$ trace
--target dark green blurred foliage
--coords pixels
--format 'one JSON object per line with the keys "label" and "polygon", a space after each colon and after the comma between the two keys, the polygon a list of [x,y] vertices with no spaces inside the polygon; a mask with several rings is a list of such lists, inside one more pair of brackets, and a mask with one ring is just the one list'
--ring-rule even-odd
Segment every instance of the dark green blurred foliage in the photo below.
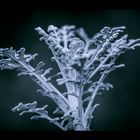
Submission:
{"label": "dark green blurred foliage", "polygon": [[[66,24],[71,25],[76,25],[78,29],[78,27],[83,27],[91,37],[92,36],[105,26],[115,27],[116,26],[126,26],[126,32],[129,36],[129,38],[140,38],[140,10],[89,10],[91,11],[71,10],[26,10],[24,11],[10,11],[6,13],[3,11],[1,11],[0,16],[1,20],[0,25],[1,25],[0,34],[0,47],[8,47],[12,46],[16,49],[22,47],[26,48],[27,53],[38,53],[39,55],[33,63],[33,65],[42,60],[46,63],[46,68],[51,67],[55,68],[52,73],[59,71],[56,63],[51,61],[50,58],[52,56],[51,52],[47,48],[44,42],[39,42],[39,36],[33,28],[40,26],[45,30],[48,25],[52,24],[59,27]],[[113,84],[114,88],[108,92],[106,92],[101,96],[96,98],[95,102],[99,102],[100,106],[96,110],[94,116],[92,127],[93,130],[105,131],[112,130],[138,130],[140,127],[140,92],[140,48],[138,48],[134,51],[129,51],[122,55],[117,61],[117,63],[125,63],[126,67],[117,70],[111,73],[109,77],[105,81]],[[32,115],[25,115],[20,117],[17,113],[13,113],[10,109],[20,102],[26,103],[35,101],[38,101],[39,108],[40,107],[46,104],[49,104],[49,109],[51,112],[54,106],[52,101],[36,92],[36,90],[38,87],[30,78],[25,76],[17,77],[16,72],[14,71],[0,71],[0,130],[17,130],[15,131],[22,130],[36,130],[40,131],[53,130],[60,130],[57,127],[45,120],[32,121],[28,118]]]}

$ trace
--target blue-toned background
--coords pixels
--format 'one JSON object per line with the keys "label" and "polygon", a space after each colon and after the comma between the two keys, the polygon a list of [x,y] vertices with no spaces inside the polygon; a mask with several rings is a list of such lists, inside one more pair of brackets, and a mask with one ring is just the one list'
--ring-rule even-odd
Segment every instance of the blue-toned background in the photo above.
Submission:
{"label": "blue-toned background", "polygon": [[[12,46],[17,49],[21,47],[25,47],[28,53],[33,53],[37,52],[39,55],[36,60],[36,62],[43,60],[46,64],[46,68],[50,67],[54,67],[54,72],[57,71],[57,67],[55,63],[50,60],[51,54],[47,48],[44,43],[39,41],[39,36],[33,28],[40,26],[46,31],[48,25],[52,24],[59,27],[65,24],[72,25],[76,25],[78,29],[78,27],[83,27],[91,37],[92,36],[105,26],[115,27],[116,26],[127,26],[126,33],[129,34],[129,38],[140,38],[140,10],[92,10],[88,11],[74,10],[19,10],[16,11],[10,10],[8,12],[3,10],[0,14],[0,47],[8,47]],[[100,97],[96,98],[96,102],[100,102],[100,106],[96,109],[93,122],[92,129],[101,131],[120,130],[138,130],[140,127],[140,48],[138,48],[134,51],[129,51],[121,56],[118,60],[119,63],[125,63],[126,67],[117,70],[111,73],[109,77],[105,81],[112,83],[114,87],[114,89],[107,92]],[[45,120],[32,121],[29,119],[31,115],[18,116],[18,114],[11,111],[11,108],[18,104],[20,102],[26,103],[30,102],[37,101],[39,106],[45,105],[46,103],[49,104],[50,112],[54,106],[50,100],[35,92],[38,87],[29,77],[20,76],[22,77],[17,77],[15,71],[4,71],[0,71],[0,130],[10,131],[15,130],[37,130],[41,131],[52,130],[60,130],[57,127]]]}

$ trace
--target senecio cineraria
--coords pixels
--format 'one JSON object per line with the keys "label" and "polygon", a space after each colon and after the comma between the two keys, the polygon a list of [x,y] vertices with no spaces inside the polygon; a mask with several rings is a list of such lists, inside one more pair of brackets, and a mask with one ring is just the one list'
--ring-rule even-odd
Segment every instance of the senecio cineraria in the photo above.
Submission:
{"label": "senecio cineraria", "polygon": [[[37,115],[32,116],[31,119],[38,119],[43,118],[54,124],[64,131],[70,130],[79,131],[89,131],[95,108],[100,105],[95,103],[95,97],[101,94],[104,90],[108,90],[114,87],[110,84],[104,82],[109,73],[113,71],[118,68],[124,67],[126,65],[122,64],[116,65],[115,62],[118,57],[127,50],[131,49],[134,50],[136,46],[140,46],[140,39],[129,39],[127,34],[120,36],[120,33],[124,31],[125,27],[124,26],[111,28],[109,27],[104,27],[100,32],[89,38],[83,28],[75,29],[75,26],[71,26],[65,25],[60,28],[50,25],[46,32],[40,27],[35,28],[41,37],[40,40],[45,42],[47,46],[51,51],[53,55],[52,59],[56,62],[59,68],[60,72],[56,73],[57,74],[51,76],[47,76],[53,68],[49,68],[45,70],[42,68],[45,64],[43,61],[39,62],[36,67],[31,66],[30,61],[35,59],[38,54],[25,54],[25,48],[21,48],[21,49],[17,51],[12,48],[0,48],[0,66],[1,70],[6,69],[14,70],[12,69],[19,71],[18,76],[23,75],[27,75],[31,77],[40,87],[37,91],[51,99],[57,106],[53,113],[59,117],[50,117],[53,115],[49,115],[47,110],[48,104],[40,108],[37,108],[37,101],[30,103],[24,104],[20,103],[11,110],[21,112],[20,115],[22,115],[25,113],[36,113]],[[52,83],[52,79],[56,80],[58,86],[65,85],[66,88],[66,92],[59,91]]]}

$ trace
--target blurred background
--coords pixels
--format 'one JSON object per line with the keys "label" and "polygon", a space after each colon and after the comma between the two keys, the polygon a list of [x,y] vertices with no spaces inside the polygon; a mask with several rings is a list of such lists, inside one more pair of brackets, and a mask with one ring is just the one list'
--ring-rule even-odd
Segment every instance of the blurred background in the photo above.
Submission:
{"label": "blurred background", "polygon": [[[100,10],[39,10],[20,10],[15,11],[11,9],[8,12],[5,8],[0,14],[0,48],[13,47],[17,50],[22,47],[25,47],[27,53],[38,53],[39,55],[36,59],[35,64],[42,60],[46,63],[46,68],[50,67],[54,68],[54,73],[59,70],[55,62],[51,62],[50,58],[52,55],[44,43],[39,41],[39,36],[34,29],[39,26],[46,30],[48,25],[52,24],[59,27],[66,24],[69,25],[76,25],[76,28],[83,27],[89,36],[91,37],[98,32],[105,26],[115,27],[120,26],[127,26],[125,34],[128,34],[130,39],[140,38],[140,10],[110,10]],[[134,131],[140,129],[140,48],[138,48],[134,51],[128,51],[124,54],[119,57],[118,63],[125,63],[126,67],[117,70],[111,73],[105,81],[113,84],[114,88],[108,92],[106,92],[101,96],[96,98],[96,102],[100,102],[100,106],[96,109],[92,123],[91,128],[96,131],[121,131],[130,130]],[[51,112],[54,106],[52,102],[47,98],[36,92],[39,87],[28,77],[22,76],[18,78],[15,71],[0,71],[0,131],[41,131],[54,130],[61,131],[61,130],[46,120],[30,120],[31,115],[30,114],[19,116],[18,113],[12,113],[11,108],[15,106],[20,102],[26,103],[35,101],[38,101],[38,108],[46,104],[49,104],[49,109]]]}

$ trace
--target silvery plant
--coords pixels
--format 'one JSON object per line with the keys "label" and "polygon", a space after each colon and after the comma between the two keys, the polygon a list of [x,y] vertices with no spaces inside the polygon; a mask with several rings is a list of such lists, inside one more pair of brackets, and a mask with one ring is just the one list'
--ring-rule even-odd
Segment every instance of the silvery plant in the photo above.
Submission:
{"label": "silvery plant", "polygon": [[[128,39],[128,35],[119,35],[124,31],[125,27],[124,26],[111,28],[106,26],[96,34],[92,37],[88,37],[86,33],[83,28],[77,29],[73,26],[66,25],[59,28],[52,25],[49,25],[46,33],[40,26],[34,29],[39,33],[40,37],[40,41],[44,41],[46,45],[52,53],[53,57],[51,59],[57,64],[60,71],[54,75],[49,76],[53,68],[44,69],[45,62],[41,61],[34,68],[30,63],[38,54],[25,54],[25,48],[21,48],[21,49],[17,51],[12,48],[0,48],[0,66],[1,70],[7,69],[12,70],[14,69],[18,71],[18,76],[23,75],[27,75],[31,77],[40,87],[37,91],[51,99],[57,106],[54,111],[55,117],[47,111],[48,106],[47,104],[42,107],[37,107],[37,101],[30,103],[25,103],[27,104],[20,103],[12,109],[13,112],[18,111],[22,115],[26,113],[31,113],[36,114],[31,117],[31,119],[47,119],[49,122],[54,124],[64,131],[70,130],[79,131],[89,131],[92,123],[93,116],[95,108],[100,105],[95,103],[95,97],[102,94],[105,90],[109,90],[113,88],[112,84],[105,82],[106,77],[113,71],[126,65],[122,64],[115,64],[116,59],[123,53],[127,50],[134,50],[136,46],[140,46],[140,39]],[[65,86],[65,91],[60,90],[62,86]],[[52,82],[52,80],[57,83],[56,87]]]}

